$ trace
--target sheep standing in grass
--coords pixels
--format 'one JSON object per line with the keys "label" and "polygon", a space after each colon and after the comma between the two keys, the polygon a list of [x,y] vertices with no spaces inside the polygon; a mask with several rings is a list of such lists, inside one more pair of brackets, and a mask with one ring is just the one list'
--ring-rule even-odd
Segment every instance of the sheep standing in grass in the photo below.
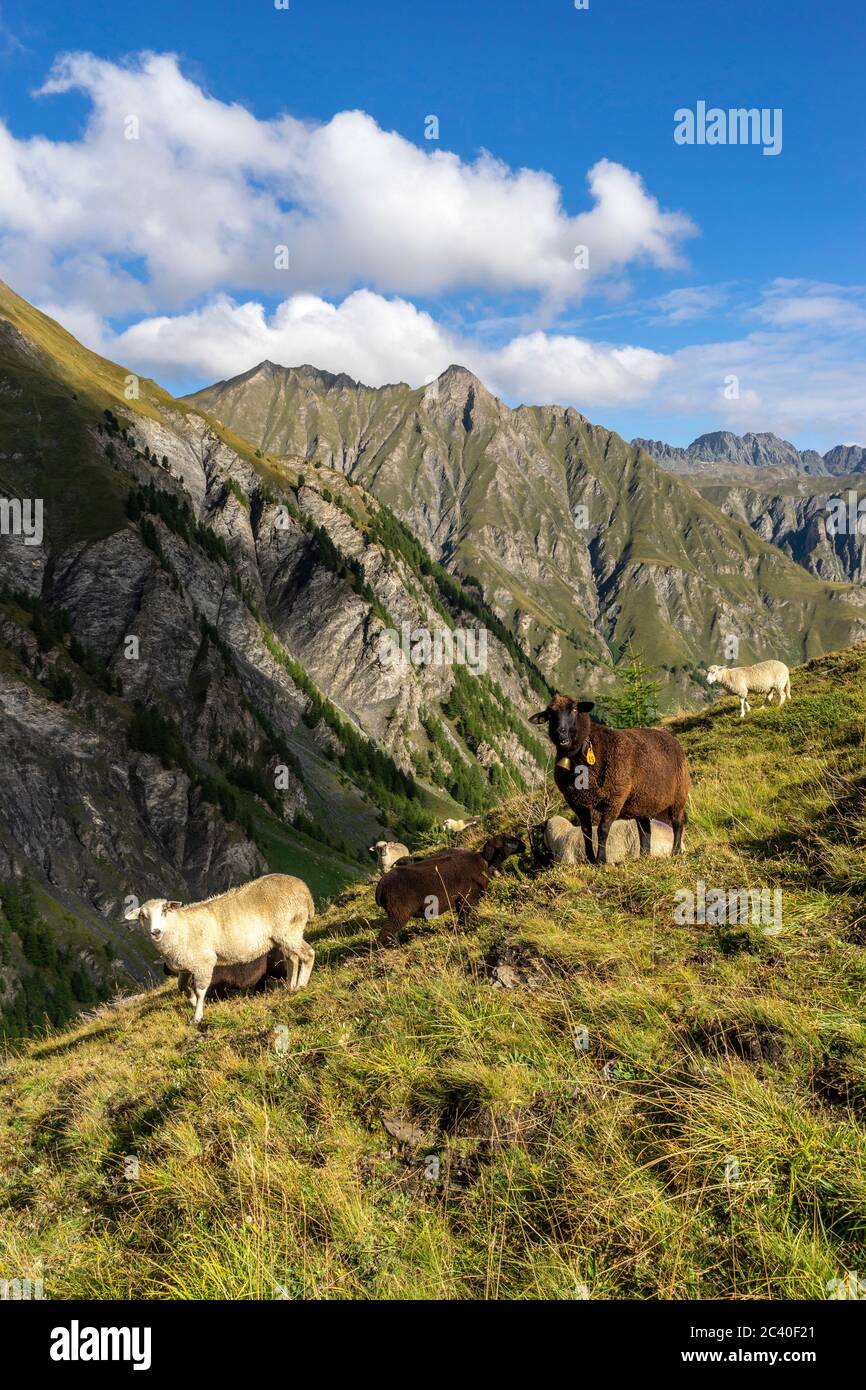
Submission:
{"label": "sheep standing in grass", "polygon": [[[544,840],[555,862],[570,865],[588,863],[582,828],[572,825],[564,816],[552,816],[544,824]],[[606,847],[607,862],[612,864],[640,856],[640,837],[636,822],[631,820],[617,820],[611,825]],[[664,857],[672,854],[675,833],[669,825],[653,818],[650,823],[650,856]]]}
{"label": "sheep standing in grass", "polygon": [[399,944],[400,932],[412,918],[431,918],[453,909],[461,923],[486,890],[490,877],[508,858],[525,850],[525,843],[515,836],[501,834],[488,839],[479,852],[457,849],[437,852],[396,865],[378,882],[375,902],[385,913],[387,919],[379,934],[379,945],[386,946]]}
{"label": "sheep standing in grass", "polygon": [[[549,737],[557,749],[554,782],[583,830],[587,861],[601,865],[607,862],[606,844],[611,826],[619,819],[637,820],[641,858],[651,852],[651,819],[666,819],[674,829],[673,854],[681,853],[689,786],[688,765],[681,745],[667,730],[655,728],[611,728],[591,719],[594,701],[577,701],[557,691],[545,709],[530,717],[530,723],[547,723]],[[593,844],[593,818],[598,817],[597,848]]]}
{"label": "sheep standing in grass", "polygon": [[746,697],[750,692],[766,694],[765,704],[770,703],[773,693],[778,694],[780,707],[791,695],[789,668],[779,660],[769,660],[749,666],[737,667],[710,666],[706,677],[708,684],[719,684],[740,698],[740,718],[753,708]]}
{"label": "sheep standing in grass", "polygon": [[471,827],[479,823],[480,819],[477,817],[469,820],[447,819],[442,822],[442,829],[449,834],[458,834]]}
{"label": "sheep standing in grass", "polygon": [[195,996],[194,1023],[201,1021],[206,993],[217,966],[253,963],[277,946],[292,965],[289,987],[292,992],[307,985],[316,955],[304,938],[304,929],[316,910],[308,886],[301,880],[290,875],[270,874],[203,902],[186,906],[163,899],[152,899],[124,914],[127,923],[137,922],[167,963],[182,976],[188,971]]}
{"label": "sheep standing in grass", "polygon": [[410,852],[407,846],[401,842],[379,840],[373,845],[369,847],[369,851],[376,859],[379,872],[381,876],[388,872],[398,859],[408,856]]}

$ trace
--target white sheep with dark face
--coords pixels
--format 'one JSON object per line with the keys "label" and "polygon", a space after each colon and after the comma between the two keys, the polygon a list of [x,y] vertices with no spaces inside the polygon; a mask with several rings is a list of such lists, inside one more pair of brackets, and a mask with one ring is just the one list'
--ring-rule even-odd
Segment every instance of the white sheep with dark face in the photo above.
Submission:
{"label": "white sheep with dark face", "polygon": [[250,963],[278,946],[291,970],[288,981],[291,992],[304,987],[309,979],[316,954],[304,939],[304,929],[316,911],[308,886],[301,880],[290,875],[270,874],[202,902],[185,906],[173,900],[152,899],[126,912],[125,919],[131,926],[136,923],[183,982],[186,975],[195,1003],[194,1023],[201,1022],[205,996],[216,966]]}
{"label": "white sheep with dark face", "polygon": [[789,668],[779,660],[768,660],[751,666],[737,667],[712,666],[708,669],[706,677],[708,684],[719,684],[740,698],[740,717],[743,718],[752,707],[747,698],[750,692],[765,694],[765,704],[769,704],[774,693],[778,694],[780,707],[791,695]]}

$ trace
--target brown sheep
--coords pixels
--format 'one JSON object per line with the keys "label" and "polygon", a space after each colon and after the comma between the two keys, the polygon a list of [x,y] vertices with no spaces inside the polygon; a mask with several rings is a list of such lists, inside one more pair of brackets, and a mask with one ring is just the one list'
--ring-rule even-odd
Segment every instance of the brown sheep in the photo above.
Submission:
{"label": "brown sheep", "polygon": [[394,861],[391,867],[397,867],[430,862],[443,858],[466,856],[479,852],[466,848],[445,848],[425,854],[409,854]]}
{"label": "brown sheep", "polygon": [[[287,978],[287,970],[285,960],[279,947],[251,962],[215,966],[207,994],[210,999],[222,999],[236,990],[255,990],[268,978]],[[164,975],[178,977],[178,990],[182,993],[189,993],[189,972],[173,970],[165,963]]]}
{"label": "brown sheep", "polygon": [[[613,729],[590,719],[593,701],[578,701],[556,692],[546,709],[532,716],[530,723],[547,723],[549,736],[557,750],[554,781],[582,828],[588,863],[606,864],[606,839],[615,819],[636,819],[640,838],[640,858],[650,854],[650,822],[654,818],[670,822],[674,832],[673,854],[681,853],[689,784],[688,766],[681,745],[668,731],[652,728]],[[599,816],[597,856],[592,843],[593,812]]]}
{"label": "brown sheep", "polygon": [[489,876],[511,856],[524,851],[525,842],[511,835],[497,835],[488,840],[479,852],[465,850],[439,851],[425,858],[398,864],[379,880],[376,890],[376,903],[385,912],[387,919],[379,934],[379,945],[399,944],[401,930],[411,918],[430,918],[453,908],[462,924],[469,908],[476,904],[488,886]]}

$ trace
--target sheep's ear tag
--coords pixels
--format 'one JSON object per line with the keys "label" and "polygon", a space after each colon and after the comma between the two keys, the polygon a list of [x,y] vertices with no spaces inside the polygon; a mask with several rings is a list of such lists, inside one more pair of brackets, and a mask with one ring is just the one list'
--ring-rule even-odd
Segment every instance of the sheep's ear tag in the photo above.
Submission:
{"label": "sheep's ear tag", "polygon": [[596,763],[596,758],[591,743],[588,743],[586,750],[586,761],[588,765],[592,766]]}

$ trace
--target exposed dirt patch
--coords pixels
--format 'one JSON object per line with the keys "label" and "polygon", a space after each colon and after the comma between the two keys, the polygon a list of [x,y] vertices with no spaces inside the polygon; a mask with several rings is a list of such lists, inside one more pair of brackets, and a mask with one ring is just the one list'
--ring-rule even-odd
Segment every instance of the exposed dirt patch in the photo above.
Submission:
{"label": "exposed dirt patch", "polygon": [[826,1052],[813,1070],[810,1082],[814,1095],[824,1104],[841,1107],[853,1111],[861,1118],[866,1117],[866,1074],[857,1069],[853,1057],[846,1048],[837,1051]]}
{"label": "exposed dirt patch", "polygon": [[686,1020],[680,1033],[687,1044],[711,1056],[733,1056],[748,1062],[777,1064],[783,1059],[785,1052],[785,1041],[780,1031],[772,1026],[754,1021],[717,1017],[712,1019]]}

